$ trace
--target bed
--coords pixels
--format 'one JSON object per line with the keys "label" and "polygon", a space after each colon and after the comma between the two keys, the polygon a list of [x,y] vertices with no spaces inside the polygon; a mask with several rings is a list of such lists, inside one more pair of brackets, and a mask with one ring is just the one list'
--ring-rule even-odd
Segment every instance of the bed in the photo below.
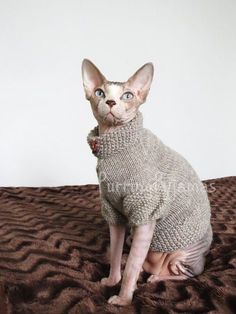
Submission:
{"label": "bed", "polygon": [[[145,284],[148,274],[144,273],[140,276],[132,305],[122,308],[108,304],[107,300],[113,293],[118,293],[120,285],[110,288],[101,286],[99,280],[109,273],[109,228],[100,214],[99,189],[97,185],[91,185],[31,188],[27,187],[0,187],[0,313],[23,314],[44,314],[109,313],[236,313],[236,176],[204,181],[208,192],[212,210],[213,244],[208,255],[204,273],[195,278],[184,281],[162,281],[155,283]],[[123,270],[128,254],[128,247],[125,245],[122,263]]]}

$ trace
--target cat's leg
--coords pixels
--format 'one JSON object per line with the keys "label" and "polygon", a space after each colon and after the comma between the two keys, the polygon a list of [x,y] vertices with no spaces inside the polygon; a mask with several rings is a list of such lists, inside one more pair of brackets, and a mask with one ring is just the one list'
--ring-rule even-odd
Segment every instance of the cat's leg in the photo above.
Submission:
{"label": "cat's leg", "polygon": [[190,270],[181,264],[186,261],[186,253],[183,251],[178,251],[170,253],[162,252],[157,252],[149,251],[146,259],[144,265],[144,270],[151,274],[147,281],[148,282],[154,282],[162,280],[184,280],[190,277],[194,277]]}
{"label": "cat's leg", "polygon": [[[130,249],[132,242],[133,238],[132,229],[132,227],[129,232],[125,242],[126,242],[126,244]],[[141,269],[141,273],[145,271],[143,267]]]}
{"label": "cat's leg", "polygon": [[109,224],[110,236],[110,268],[109,277],[104,278],[101,280],[101,284],[109,286],[113,286],[117,284],[120,281],[121,277],[121,261],[123,248],[125,233],[125,226],[123,225],[117,225]]}
{"label": "cat's leg", "polygon": [[173,276],[175,275],[165,276],[155,275],[151,275],[147,280],[147,282],[151,283],[160,281],[171,280],[185,280],[189,278],[190,277],[188,277],[184,275],[179,275]]}
{"label": "cat's leg", "polygon": [[[184,249],[178,250],[174,252],[165,253],[149,251],[146,259],[144,264],[145,268],[148,272],[152,274],[147,281],[152,282],[163,280],[183,280],[194,277],[201,274],[204,270],[205,262],[205,257],[209,251],[210,246],[211,242],[211,238],[205,236],[196,243]],[[164,261],[160,258],[164,256]],[[160,264],[161,259],[162,261]]]}
{"label": "cat's leg", "polygon": [[121,289],[119,295],[112,296],[108,301],[109,303],[122,306],[130,304],[132,301],[134,291],[136,287],[136,283],[138,279],[141,269],[149,248],[152,239],[155,226],[155,220],[153,222],[135,227],[134,230],[133,239],[129,255],[127,261],[122,280]]}

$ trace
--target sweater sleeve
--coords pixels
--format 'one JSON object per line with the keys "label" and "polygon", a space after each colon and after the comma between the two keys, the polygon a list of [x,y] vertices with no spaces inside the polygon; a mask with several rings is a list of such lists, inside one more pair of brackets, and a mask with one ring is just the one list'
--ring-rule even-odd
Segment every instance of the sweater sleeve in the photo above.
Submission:
{"label": "sweater sleeve", "polygon": [[[148,223],[152,221],[156,221],[164,216],[164,197],[161,191],[155,190],[147,190],[149,191],[138,192],[134,192],[126,196],[123,201],[124,214],[127,218],[129,226],[136,226]],[[166,210],[165,213],[166,215]]]}
{"label": "sweater sleeve", "polygon": [[104,219],[110,224],[125,224],[127,223],[127,219],[116,209],[112,206],[110,202],[103,196],[101,198],[101,213]]}

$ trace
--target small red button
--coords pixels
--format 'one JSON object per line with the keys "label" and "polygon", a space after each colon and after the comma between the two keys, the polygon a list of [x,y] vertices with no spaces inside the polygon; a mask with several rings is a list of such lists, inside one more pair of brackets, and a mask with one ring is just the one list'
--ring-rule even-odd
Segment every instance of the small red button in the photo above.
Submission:
{"label": "small red button", "polygon": [[94,141],[91,141],[91,146],[90,144],[93,153],[96,153],[98,149],[98,145],[96,140],[92,140]]}

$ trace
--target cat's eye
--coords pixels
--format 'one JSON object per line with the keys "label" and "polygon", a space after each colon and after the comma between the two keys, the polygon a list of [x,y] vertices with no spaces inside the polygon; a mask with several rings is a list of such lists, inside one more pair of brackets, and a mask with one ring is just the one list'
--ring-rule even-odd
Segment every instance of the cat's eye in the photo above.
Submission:
{"label": "cat's eye", "polygon": [[129,100],[133,99],[134,95],[130,92],[126,92],[122,95],[121,99],[125,100]]}
{"label": "cat's eye", "polygon": [[98,97],[105,97],[105,94],[102,89],[96,89],[95,91],[95,95]]}

